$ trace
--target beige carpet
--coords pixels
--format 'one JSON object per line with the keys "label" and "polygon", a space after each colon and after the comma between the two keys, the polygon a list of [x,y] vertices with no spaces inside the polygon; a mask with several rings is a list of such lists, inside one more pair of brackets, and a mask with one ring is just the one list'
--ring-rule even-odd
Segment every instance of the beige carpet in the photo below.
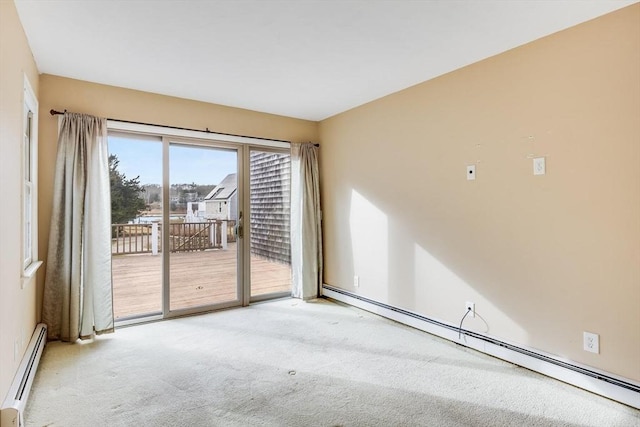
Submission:
{"label": "beige carpet", "polygon": [[352,307],[321,300],[309,303],[286,299],[243,308],[119,329],[116,333],[86,344],[50,343],[45,350],[26,413],[27,426],[435,426],[640,426],[640,412],[574,387],[456,345]]}

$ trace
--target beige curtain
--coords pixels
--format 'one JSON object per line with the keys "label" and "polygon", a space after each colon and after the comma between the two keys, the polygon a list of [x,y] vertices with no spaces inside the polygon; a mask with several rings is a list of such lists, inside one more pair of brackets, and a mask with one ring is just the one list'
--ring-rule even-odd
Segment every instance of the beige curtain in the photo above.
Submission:
{"label": "beige curtain", "polygon": [[110,231],[110,186],[108,160],[106,119],[81,114],[65,113],[62,120],[58,143],[58,150],[54,182],[54,194],[43,304],[43,322],[48,324],[48,338],[74,342],[77,338],[86,339],[94,335],[113,331],[114,323],[112,300]]}
{"label": "beige curtain", "polygon": [[321,294],[322,274],[322,239],[318,160],[319,148],[311,143],[292,143],[291,150],[291,251],[292,273],[292,296],[305,300],[315,298]]}

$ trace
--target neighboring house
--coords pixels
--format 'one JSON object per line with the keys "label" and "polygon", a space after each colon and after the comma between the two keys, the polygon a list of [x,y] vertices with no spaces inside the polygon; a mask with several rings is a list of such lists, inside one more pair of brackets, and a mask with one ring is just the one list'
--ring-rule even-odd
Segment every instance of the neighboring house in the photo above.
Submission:
{"label": "neighboring house", "polygon": [[187,222],[200,222],[205,220],[206,203],[205,202],[187,202],[187,212],[185,220]]}
{"label": "neighboring house", "polygon": [[250,196],[251,213],[250,217],[251,239],[251,253],[265,258],[283,263],[289,264],[291,259],[290,242],[290,156],[287,154],[268,152],[252,151],[250,157]]}
{"label": "neighboring house", "polygon": [[205,218],[209,219],[226,220],[235,220],[237,217],[237,177],[236,172],[228,175],[204,198],[205,208]]}
{"label": "neighboring house", "polygon": [[198,199],[198,193],[196,192],[185,192],[183,193],[184,197],[184,201],[188,203],[189,202],[196,202]]}

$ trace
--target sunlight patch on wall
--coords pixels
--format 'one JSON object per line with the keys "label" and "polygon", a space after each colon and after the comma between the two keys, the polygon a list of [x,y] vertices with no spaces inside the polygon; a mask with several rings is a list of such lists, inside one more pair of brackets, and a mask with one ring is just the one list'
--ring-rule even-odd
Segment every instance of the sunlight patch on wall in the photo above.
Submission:
{"label": "sunlight patch on wall", "polygon": [[356,191],[352,189],[350,208],[350,229],[353,260],[353,274],[359,276],[359,288],[366,290],[367,295],[372,298],[386,298],[388,282],[388,265],[389,261],[388,252],[388,216]]}
{"label": "sunlight patch on wall", "polygon": [[420,301],[427,306],[418,310],[432,317],[450,322],[461,320],[451,318],[451,313],[459,312],[461,318],[465,313],[465,303],[469,301],[475,304],[476,317],[467,316],[464,321],[464,328],[491,335],[491,325],[500,325],[503,331],[504,325],[509,325],[509,336],[519,342],[527,342],[528,333],[490,301],[485,298],[474,289],[472,285],[466,282],[440,261],[419,245],[415,243],[414,254],[414,289],[416,301]]}

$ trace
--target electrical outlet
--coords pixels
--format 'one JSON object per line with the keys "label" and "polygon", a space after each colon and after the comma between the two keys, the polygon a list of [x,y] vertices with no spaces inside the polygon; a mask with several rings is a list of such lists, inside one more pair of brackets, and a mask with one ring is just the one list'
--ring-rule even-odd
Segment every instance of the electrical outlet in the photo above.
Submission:
{"label": "electrical outlet", "polygon": [[538,158],[534,158],[533,161],[533,174],[536,175],[545,175],[546,171],[545,157],[542,157]]}
{"label": "electrical outlet", "polygon": [[475,180],[476,176],[476,169],[475,165],[468,165],[467,168],[467,172],[466,177],[467,175],[467,180]]}
{"label": "electrical outlet", "polygon": [[358,275],[354,275],[354,278],[353,283],[354,287],[359,287],[359,277]]}
{"label": "electrical outlet", "polygon": [[599,335],[594,333],[586,332],[586,330],[583,334],[583,346],[584,350],[590,352],[594,353],[599,354]]}
{"label": "electrical outlet", "polygon": [[465,309],[466,311],[470,311],[470,315],[471,317],[475,317],[475,303],[471,302],[466,302],[465,305]]}

